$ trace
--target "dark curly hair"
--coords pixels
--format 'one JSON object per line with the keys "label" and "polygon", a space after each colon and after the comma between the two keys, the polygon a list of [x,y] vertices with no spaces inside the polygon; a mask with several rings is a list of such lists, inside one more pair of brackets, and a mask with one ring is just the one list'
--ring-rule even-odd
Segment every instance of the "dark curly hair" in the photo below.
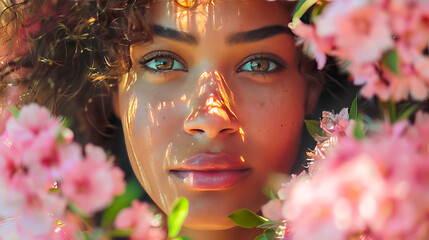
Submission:
{"label": "dark curly hair", "polygon": [[37,35],[41,29],[42,23],[46,18],[45,11],[48,4],[48,0],[28,0],[17,3],[14,1],[0,0],[0,96],[2,96],[3,101],[8,99],[6,92],[8,86],[15,86],[20,84],[24,79],[10,77],[17,74],[24,67],[31,65],[26,57],[30,54],[30,47],[34,42],[37,37]]}

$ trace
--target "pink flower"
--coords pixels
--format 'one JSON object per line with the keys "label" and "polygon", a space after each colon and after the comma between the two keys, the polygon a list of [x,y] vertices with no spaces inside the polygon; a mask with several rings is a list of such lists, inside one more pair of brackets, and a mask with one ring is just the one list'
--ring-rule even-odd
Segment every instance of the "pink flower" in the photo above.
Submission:
{"label": "pink flower", "polygon": [[292,28],[293,32],[301,38],[298,43],[303,45],[304,51],[309,55],[315,58],[317,63],[317,67],[320,71],[325,66],[327,59],[326,53],[328,53],[333,47],[333,43],[330,39],[320,38],[316,33],[315,27],[301,23],[300,23]]}
{"label": "pink flower", "polygon": [[135,240],[161,240],[166,238],[166,234],[160,227],[161,223],[155,218],[154,214],[150,211],[149,206],[147,203],[134,200],[131,207],[121,210],[115,220],[114,224],[116,228],[121,229],[132,229],[133,231],[130,239]]}
{"label": "pink flower", "polygon": [[[18,119],[10,118],[6,125],[6,130],[11,141],[19,148],[26,148],[31,146],[34,142],[38,142],[40,140],[46,140],[50,137],[52,141],[55,141],[59,135],[60,131],[60,124],[55,118],[51,118],[49,111],[45,108],[37,105],[38,104],[29,104],[31,105],[24,106],[21,111]],[[40,136],[43,139],[39,139]]]}
{"label": "pink flower", "polygon": [[347,137],[352,137],[351,130],[354,125],[354,121],[349,119],[348,108],[343,108],[340,113],[335,115],[334,113],[326,111],[322,112],[322,119],[320,123],[320,127],[324,132],[324,136],[316,137],[317,144],[313,151],[307,153],[307,154],[312,162],[309,163],[310,169],[310,173],[315,171],[319,166],[314,166],[314,161],[324,160],[334,149],[338,142],[338,138]]}
{"label": "pink flower", "polygon": [[376,96],[382,100],[385,101],[389,100],[390,96],[389,85],[391,83],[387,82],[387,83],[382,81],[378,72],[379,67],[372,64],[367,64],[359,65],[351,64],[349,70],[353,77],[353,81],[355,85],[362,86],[360,91],[361,95],[369,99],[369,98]]}
{"label": "pink flower", "polygon": [[99,147],[88,144],[85,148],[86,158],[67,173],[64,178],[60,187],[65,195],[85,214],[91,214],[96,212],[107,206],[112,201],[113,197],[123,192],[125,188],[125,183],[123,179],[123,173],[116,167],[112,166],[112,163],[107,161],[104,151]]}
{"label": "pink flower", "polygon": [[416,113],[415,118],[415,122],[414,126],[408,129],[406,135],[407,137],[412,143],[416,148],[418,152],[424,155],[429,155],[429,114],[420,111]]}
{"label": "pink flower", "polygon": [[69,240],[80,239],[77,237],[80,231],[82,231],[82,230],[78,223],[82,221],[81,219],[80,219],[76,216],[72,214],[68,214],[61,217],[61,218],[57,220],[57,223],[51,235],[51,239],[54,240]]}
{"label": "pink flower", "polygon": [[34,191],[30,189],[32,185],[27,182],[22,182],[22,186],[18,189],[6,189],[6,196],[1,194],[0,209],[0,218],[4,218],[6,225],[1,227],[9,228],[13,227],[13,232],[19,236],[19,239],[40,239],[50,235],[54,227],[56,219],[62,216],[66,206],[66,202],[59,196],[55,194],[46,192]]}
{"label": "pink flower", "polygon": [[292,225],[293,239],[324,239],[326,231],[334,231],[339,239],[347,239],[347,236],[366,232],[378,239],[397,239],[406,236],[412,236],[421,225],[423,221],[429,224],[427,217],[429,210],[428,197],[425,189],[429,183],[429,168],[428,155],[420,154],[416,149],[417,145],[408,139],[415,137],[416,131],[410,132],[406,130],[411,128],[407,122],[400,122],[392,126],[386,124],[383,131],[375,132],[363,141],[357,141],[351,138],[344,138],[340,141],[341,146],[322,162],[324,166],[320,172],[313,176],[312,182],[307,183],[299,182],[290,187],[289,193],[284,205],[283,214]]}
{"label": "pink flower", "polygon": [[346,128],[347,128],[349,119],[348,108],[343,108],[340,112],[340,113],[335,115],[335,114],[331,112],[325,111],[322,112],[322,118],[320,126],[326,132],[333,134],[338,134],[336,135],[342,134]]}
{"label": "pink flower", "polygon": [[[429,195],[426,190],[429,185],[429,115],[418,111],[414,126],[406,121],[401,121],[391,125],[386,123],[370,125],[367,136],[364,140],[359,140],[349,137],[342,137],[338,139],[338,146],[325,156],[324,161],[315,161],[317,170],[312,170],[310,175],[304,173],[293,177],[289,183],[283,184],[279,194],[280,199],[271,201],[262,208],[265,215],[271,219],[287,221],[290,231],[291,239],[355,239],[358,235],[363,239],[426,239],[429,235]],[[338,115],[326,112],[321,124],[324,130],[328,133],[336,127],[336,123],[347,119],[346,111]]]}
{"label": "pink flower", "polygon": [[270,200],[267,204],[263,205],[261,209],[264,217],[265,217],[271,220],[277,220],[275,221],[283,220],[285,217],[281,214],[282,204],[281,200],[277,199],[272,199],[274,200]]}
{"label": "pink flower", "polygon": [[27,170],[22,161],[22,153],[16,149],[14,145],[8,146],[8,144],[4,141],[0,143],[0,176],[6,183],[10,185],[15,185],[16,178],[26,177],[27,173]]}
{"label": "pink flower", "polygon": [[331,54],[350,61],[354,63],[359,64],[374,62],[380,59],[382,54],[393,47],[392,35],[388,23],[388,17],[384,11],[373,4],[369,1],[365,0],[351,0],[347,1],[334,1],[327,6],[321,15],[317,18],[316,27],[318,35],[323,38],[335,38],[335,49]]}
{"label": "pink flower", "polygon": [[29,174],[34,175],[34,178],[48,184],[53,180],[61,180],[65,176],[67,172],[82,161],[82,150],[80,145],[76,143],[70,143],[66,144],[51,142],[49,142],[49,136],[46,141],[33,143],[32,147],[28,149],[23,156],[23,160],[29,168]]}
{"label": "pink flower", "polygon": [[429,38],[429,33],[428,26],[429,24],[427,20],[429,16],[429,5],[427,1],[415,0],[399,1],[401,0],[392,0],[386,5],[387,7],[385,9],[391,17],[390,18],[390,22],[391,28],[395,36],[397,36],[401,41],[405,41],[409,46],[413,48],[419,52],[423,51],[427,46],[427,42]]}
{"label": "pink flower", "polygon": [[[77,229],[73,223],[59,226],[57,220],[69,221],[65,215],[67,202],[71,201],[86,214],[91,214],[104,208],[112,201],[113,197],[122,193],[125,189],[124,174],[118,167],[113,166],[113,160],[108,160],[104,150],[89,144],[85,148],[86,157],[83,157],[81,146],[72,142],[73,136],[70,130],[63,128],[58,120],[50,116],[46,108],[34,104],[23,107],[18,118],[11,117],[7,123],[6,129],[1,137],[0,152],[0,222],[0,233],[7,232],[10,236],[20,239],[73,239]],[[59,191],[50,191],[54,182]]]}

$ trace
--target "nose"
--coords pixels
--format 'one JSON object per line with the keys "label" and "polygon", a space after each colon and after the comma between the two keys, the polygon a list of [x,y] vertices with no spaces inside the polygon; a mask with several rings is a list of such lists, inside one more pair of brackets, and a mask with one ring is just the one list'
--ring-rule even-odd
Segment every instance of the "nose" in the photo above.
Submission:
{"label": "nose", "polygon": [[192,107],[191,111],[184,123],[184,128],[186,132],[192,135],[203,134],[210,138],[215,138],[219,135],[225,135],[237,132],[239,128],[237,118],[232,109],[233,104],[234,106],[234,97],[225,80],[217,71],[212,72],[204,72],[199,79],[197,88],[192,97],[190,103]]}

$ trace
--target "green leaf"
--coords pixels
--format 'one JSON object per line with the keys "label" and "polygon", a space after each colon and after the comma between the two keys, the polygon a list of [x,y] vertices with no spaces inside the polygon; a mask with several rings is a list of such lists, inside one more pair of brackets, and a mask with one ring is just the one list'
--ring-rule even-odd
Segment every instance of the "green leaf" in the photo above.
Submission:
{"label": "green leaf", "polygon": [[73,119],[69,117],[60,116],[56,118],[61,122],[62,126],[66,128],[70,128],[71,127],[73,123]]}
{"label": "green leaf", "polygon": [[313,4],[317,2],[319,0],[300,0],[297,5],[294,11],[293,15],[292,22],[287,25],[292,29],[297,28],[295,27],[299,24],[302,24],[301,19],[300,21],[301,18],[309,8],[311,8]]}
{"label": "green leaf", "polygon": [[279,221],[268,221],[256,227],[259,228],[264,228],[262,229],[272,228],[276,229],[277,228],[284,225],[284,223]]}
{"label": "green leaf", "polygon": [[113,202],[110,205],[103,213],[101,224],[101,226],[107,228],[112,225],[116,216],[120,210],[126,207],[129,207],[134,199],[138,199],[142,196],[143,192],[142,188],[138,181],[134,179],[135,180],[132,180],[128,181],[125,192],[121,195],[114,198]]}
{"label": "green leaf", "polygon": [[383,115],[383,117],[384,121],[391,122],[392,122],[392,118],[391,113],[390,103],[385,101],[378,101],[378,107],[380,111]]}
{"label": "green leaf", "polygon": [[9,107],[11,106],[5,108],[8,109],[12,114],[15,118],[19,118],[19,113],[20,113],[18,109],[13,107]]}
{"label": "green leaf", "polygon": [[415,104],[411,106],[406,108],[399,112],[397,117],[397,121],[407,119],[413,114],[420,108],[420,106],[419,104]]}
{"label": "green leaf", "polygon": [[76,214],[84,220],[88,222],[89,220],[89,216],[83,213],[76,205],[71,202],[70,203],[69,201],[68,206],[72,212]]}
{"label": "green leaf", "polygon": [[304,15],[306,11],[314,5],[318,0],[300,0],[296,5],[295,10],[294,8],[293,18],[295,19],[299,19]]}
{"label": "green leaf", "polygon": [[92,238],[89,232],[87,231],[83,231],[82,233],[85,240],[92,240]]}
{"label": "green leaf", "polygon": [[324,7],[329,3],[327,2],[318,2],[315,6],[313,10],[312,9],[311,17],[311,21],[314,22],[316,17],[320,15],[323,11]]}
{"label": "green leaf", "polygon": [[309,133],[312,137],[316,139],[317,137],[321,137],[325,135],[325,133],[321,127],[320,126],[320,122],[315,120],[305,120],[306,127]]}
{"label": "green leaf", "polygon": [[357,119],[356,122],[356,124],[353,131],[353,134],[356,139],[364,139],[365,135],[364,124],[362,120],[361,119]]}
{"label": "green leaf", "polygon": [[256,240],[267,240],[264,234],[260,234],[262,235],[258,235],[255,239]]}
{"label": "green leaf", "polygon": [[306,1],[307,0],[299,0],[298,3],[296,3],[293,13],[294,16],[297,12],[302,6]]}
{"label": "green leaf", "polygon": [[399,115],[405,111],[410,107],[411,103],[409,102],[404,102],[406,103],[398,104],[397,108],[398,114]]}
{"label": "green leaf", "polygon": [[274,200],[278,198],[277,197],[276,194],[272,191],[270,191],[270,200]]}
{"label": "green leaf", "polygon": [[391,50],[384,55],[382,59],[382,64],[388,68],[391,71],[397,75],[400,75],[399,64],[399,59],[398,52],[394,49],[392,50]]}
{"label": "green leaf", "polygon": [[390,118],[392,119],[390,119],[392,123],[395,123],[397,120],[396,106],[394,102],[392,101],[391,100],[389,104],[390,106]]}
{"label": "green leaf", "polygon": [[60,189],[58,188],[50,188],[49,191],[51,193],[60,193]]}
{"label": "green leaf", "polygon": [[122,237],[128,237],[132,234],[133,230],[117,229],[110,231],[110,237],[117,237],[115,238]]}
{"label": "green leaf", "polygon": [[103,238],[104,232],[101,228],[96,228],[92,230],[91,239],[92,240],[99,240]]}
{"label": "green leaf", "polygon": [[271,228],[264,230],[264,233],[263,233],[266,239],[269,240],[275,240],[276,234],[275,230],[272,228]]}
{"label": "green leaf", "polygon": [[357,94],[353,101],[349,112],[349,119],[351,119],[356,120],[358,116],[358,103],[357,99],[358,97]]}
{"label": "green leaf", "polygon": [[169,238],[175,238],[179,233],[181,229],[183,223],[188,213],[189,207],[189,202],[185,197],[181,197],[177,199],[176,199],[171,212],[168,217],[168,222],[169,232],[168,234]]}
{"label": "green leaf", "polygon": [[254,228],[268,221],[268,220],[262,217],[257,215],[251,211],[247,209],[241,209],[234,212],[228,216],[231,220],[239,226],[245,228]]}
{"label": "green leaf", "polygon": [[179,237],[173,239],[175,240],[193,240],[189,237],[183,236]]}

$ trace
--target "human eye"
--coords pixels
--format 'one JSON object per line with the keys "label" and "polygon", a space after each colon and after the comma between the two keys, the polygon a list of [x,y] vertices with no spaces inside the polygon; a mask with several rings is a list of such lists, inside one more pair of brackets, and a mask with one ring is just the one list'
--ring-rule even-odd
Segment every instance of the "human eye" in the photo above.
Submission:
{"label": "human eye", "polygon": [[239,72],[247,72],[263,74],[272,73],[278,70],[283,69],[284,69],[286,65],[283,60],[276,56],[271,54],[258,54],[256,55],[251,55],[245,58],[239,65],[239,66],[236,71]]}
{"label": "human eye", "polygon": [[157,51],[149,53],[141,58],[139,62],[145,69],[155,72],[164,72],[177,70],[182,71],[186,71],[187,73],[188,69],[185,66],[184,62],[178,55],[168,51]]}

